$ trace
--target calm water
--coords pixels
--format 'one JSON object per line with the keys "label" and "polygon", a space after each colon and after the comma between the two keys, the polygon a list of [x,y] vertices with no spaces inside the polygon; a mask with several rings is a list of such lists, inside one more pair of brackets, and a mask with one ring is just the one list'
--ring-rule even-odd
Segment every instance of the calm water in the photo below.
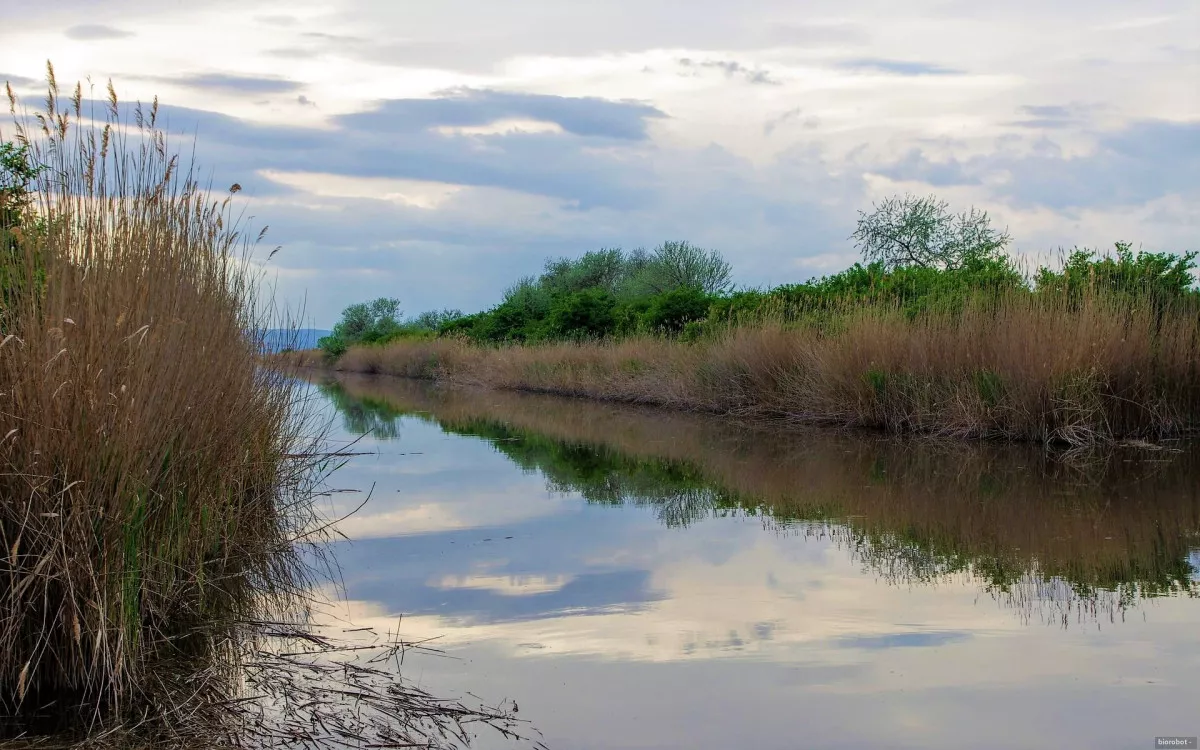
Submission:
{"label": "calm water", "polygon": [[[737,428],[712,419],[518,394],[442,392],[411,382],[357,377],[318,387],[338,416],[339,437],[375,454],[355,458],[334,476],[334,486],[374,492],[365,507],[340,525],[350,541],[335,545],[345,584],[339,614],[355,624],[393,628],[400,614],[406,638],[436,637],[452,658],[420,657],[405,662],[406,676],[447,695],[515,700],[552,748],[1151,748],[1156,735],[1200,735],[1200,461],[1194,451],[1121,454],[1065,464],[1036,449],[974,445],[949,446],[825,432],[786,435]],[[336,494],[338,508],[354,508],[362,494]],[[480,735],[478,747],[504,747],[494,737]]]}

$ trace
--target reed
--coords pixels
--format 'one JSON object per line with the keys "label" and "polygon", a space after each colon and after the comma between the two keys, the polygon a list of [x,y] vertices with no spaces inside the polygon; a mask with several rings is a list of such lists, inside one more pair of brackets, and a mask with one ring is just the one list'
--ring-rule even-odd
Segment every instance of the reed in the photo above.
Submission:
{"label": "reed", "polygon": [[225,625],[262,616],[269,603],[294,593],[306,570],[292,541],[310,525],[314,459],[308,454],[301,396],[291,379],[260,366],[260,336],[271,309],[260,296],[249,256],[255,241],[242,235],[227,193],[213,194],[179,158],[155,123],[157,106],[124,110],[110,87],[107,104],[86,105],[80,87],[63,101],[51,70],[46,109],[29,116],[8,90],[15,124],[11,136],[38,169],[22,198],[12,190],[0,242],[4,299],[0,317],[0,711],[0,734],[65,730],[96,731],[132,721],[168,725],[219,705],[239,678]]}
{"label": "reed", "polygon": [[1159,303],[1097,292],[1072,297],[1021,292],[994,299],[966,301],[960,308],[912,316],[886,305],[851,309],[816,325],[786,325],[768,322],[725,328],[700,341],[688,343],[662,337],[501,347],[478,346],[457,340],[398,340],[386,345],[355,347],[331,364],[314,352],[297,353],[280,361],[294,365],[432,379],[458,384],[541,392],[813,424],[872,427],[895,433],[912,432],[955,438],[994,438],[1080,445],[1129,438],[1156,439],[1195,432],[1200,425],[1200,316],[1191,302]]}

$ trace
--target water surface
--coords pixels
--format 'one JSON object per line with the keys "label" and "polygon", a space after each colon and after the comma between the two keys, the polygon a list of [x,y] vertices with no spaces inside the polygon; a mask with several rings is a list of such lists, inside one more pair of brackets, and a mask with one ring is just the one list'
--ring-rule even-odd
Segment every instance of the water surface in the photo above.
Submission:
{"label": "water surface", "polygon": [[[1155,735],[1200,735],[1200,474],[1196,451],[1126,451],[1063,462],[1039,448],[901,440],[828,431],[786,433],[736,426],[714,418],[511,393],[446,391],[410,381],[351,376],[315,387],[337,412],[338,437],[367,452],[336,472],[333,485],[360,490],[334,496],[343,511],[371,499],[339,527],[350,539],[335,546],[345,585],[339,614],[354,624],[396,628],[409,638],[434,637],[451,658],[421,657],[405,663],[406,676],[449,695],[514,700],[552,748],[1125,748],[1152,747]],[[506,747],[497,738],[481,734],[478,747]]]}

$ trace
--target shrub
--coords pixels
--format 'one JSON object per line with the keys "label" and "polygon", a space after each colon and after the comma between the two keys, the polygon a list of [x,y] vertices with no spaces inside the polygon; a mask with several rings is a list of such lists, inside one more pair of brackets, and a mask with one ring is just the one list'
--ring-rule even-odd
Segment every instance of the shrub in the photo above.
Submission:
{"label": "shrub", "polygon": [[704,319],[708,312],[711,300],[701,289],[694,287],[684,287],[666,292],[653,298],[642,317],[645,327],[650,330],[677,333],[682,330],[687,323]]}
{"label": "shrub", "polygon": [[1042,266],[1034,278],[1038,292],[1060,293],[1077,299],[1087,292],[1104,292],[1132,296],[1148,296],[1163,300],[1176,299],[1195,294],[1193,271],[1196,267],[1197,252],[1190,252],[1180,255],[1165,253],[1139,252],[1135,254],[1130,244],[1118,242],[1115,246],[1116,253],[1101,257],[1091,250],[1076,249],[1066,259],[1061,270],[1055,271]]}
{"label": "shrub", "polygon": [[551,311],[548,320],[547,331],[550,335],[567,338],[587,337],[592,338],[604,337],[612,333],[617,323],[615,312],[616,302],[609,293],[601,289],[593,288],[574,293],[558,300]]}

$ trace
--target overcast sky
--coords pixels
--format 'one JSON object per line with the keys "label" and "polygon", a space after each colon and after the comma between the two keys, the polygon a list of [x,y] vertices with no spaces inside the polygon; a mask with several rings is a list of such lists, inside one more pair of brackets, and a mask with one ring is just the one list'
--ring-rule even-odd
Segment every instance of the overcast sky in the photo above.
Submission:
{"label": "overcast sky", "polygon": [[305,305],[312,323],[329,328],[347,303],[383,295],[399,297],[408,314],[439,306],[475,310],[491,305],[514,278],[537,273],[546,257],[685,239],[726,253],[742,285],[782,284],[841,269],[856,258],[848,238],[858,210],[891,193],[934,192],[961,208],[980,206],[1010,228],[1018,251],[1044,260],[1066,245],[1108,246],[1123,239],[1150,249],[1200,250],[1200,4],[1192,0],[1087,0],[984,2],[977,0],[604,0],[424,0],[228,1],[58,0],[5,3],[0,28],[0,75],[35,104],[48,58],[62,81],[111,79],[124,100],[160,98],[170,130],[199,137],[198,156],[220,184],[238,182],[255,225],[269,224],[270,246],[284,246],[266,267],[282,302]]}

